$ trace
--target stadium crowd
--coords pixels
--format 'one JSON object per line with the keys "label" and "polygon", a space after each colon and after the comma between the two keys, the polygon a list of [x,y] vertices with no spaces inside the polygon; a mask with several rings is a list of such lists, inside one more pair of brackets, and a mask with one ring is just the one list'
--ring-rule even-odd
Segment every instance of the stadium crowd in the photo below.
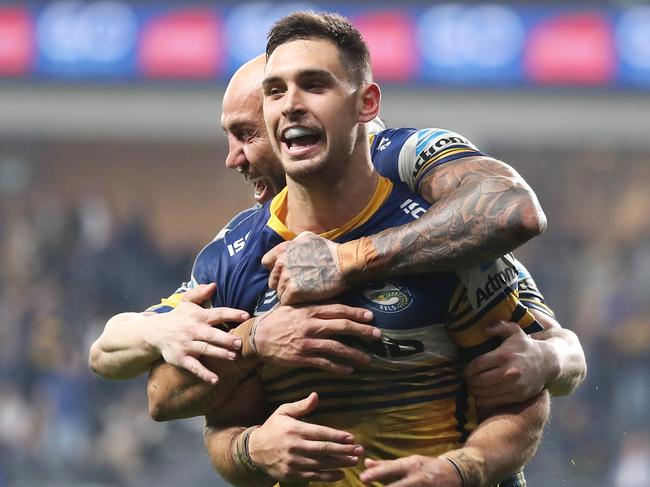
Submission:
{"label": "stadium crowd", "polygon": [[[123,382],[104,381],[92,375],[86,361],[90,341],[99,335],[107,317],[122,310],[143,310],[186,278],[201,241],[173,254],[159,244],[142,211],[134,211],[128,219],[118,219],[110,203],[96,195],[79,198],[71,204],[56,196],[56,188],[38,192],[18,191],[2,186],[0,196],[0,413],[0,486],[77,486],[194,485],[217,485],[202,445],[200,419],[158,424],[148,418],[144,378]],[[650,180],[645,154],[622,154],[606,148],[567,152],[490,150],[516,166],[536,190],[549,219],[548,233],[518,251],[564,325],[578,332],[588,359],[589,373],[585,382],[571,397],[554,399],[552,417],[543,443],[527,473],[529,485],[548,485],[551,480],[577,486],[608,485],[634,487],[650,484],[650,382],[650,302],[647,291],[650,287],[650,194],[643,183]],[[179,195],[179,201],[192,201],[189,193]],[[207,239],[215,228],[205,228]]]}

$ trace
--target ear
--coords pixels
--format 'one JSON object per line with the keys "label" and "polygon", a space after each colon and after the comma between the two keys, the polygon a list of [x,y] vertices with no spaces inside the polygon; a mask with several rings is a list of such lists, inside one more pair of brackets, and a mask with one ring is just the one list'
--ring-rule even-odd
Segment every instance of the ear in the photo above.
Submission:
{"label": "ear", "polygon": [[359,99],[361,104],[357,121],[361,123],[366,123],[372,120],[378,116],[380,110],[381,92],[379,87],[376,83],[372,83],[365,86],[360,89]]}

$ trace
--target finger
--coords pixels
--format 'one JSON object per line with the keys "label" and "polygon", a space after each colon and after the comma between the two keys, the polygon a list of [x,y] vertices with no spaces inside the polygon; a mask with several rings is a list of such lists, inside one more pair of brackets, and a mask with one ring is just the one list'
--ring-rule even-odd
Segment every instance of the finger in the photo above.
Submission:
{"label": "finger", "polygon": [[237,356],[235,352],[219,347],[209,344],[211,343],[200,341],[192,341],[189,348],[193,354],[203,356],[211,357],[226,360],[235,360]]}
{"label": "finger", "polygon": [[373,341],[381,338],[382,334],[381,330],[374,326],[358,323],[345,319],[329,319],[317,322],[320,326],[314,335],[318,337],[325,337],[335,335],[341,335],[357,337],[367,341]]}
{"label": "finger", "polygon": [[[276,274],[277,278],[277,283],[275,283],[275,287],[278,298],[281,305],[285,305],[291,304],[291,281],[285,277],[287,273],[283,273],[280,270],[280,273]],[[275,269],[279,268],[279,265],[276,265]]]}
{"label": "finger", "polygon": [[192,303],[200,305],[204,302],[210,299],[216,290],[216,283],[210,283],[208,284],[200,284],[196,287],[189,289],[183,293],[182,297],[182,301],[192,302]]}
{"label": "finger", "polygon": [[296,292],[296,289],[292,279],[287,277],[287,273],[283,273],[280,277],[277,286],[277,293],[280,304],[285,306],[294,304],[298,304],[306,300],[304,293]]}
{"label": "finger", "polygon": [[519,398],[520,401],[528,398],[527,394],[529,389],[536,386],[531,385],[527,388],[522,384],[521,377],[521,372],[517,370],[513,373],[517,375],[504,375],[502,381],[498,384],[488,387],[470,387],[470,393],[476,398],[485,398],[493,396],[506,395],[514,395]]}
{"label": "finger", "polygon": [[499,336],[505,339],[515,334],[524,333],[520,326],[517,323],[504,321],[497,321],[486,326],[485,331],[489,336]]}
{"label": "finger", "polygon": [[480,356],[471,361],[466,367],[464,372],[466,377],[468,378],[501,366],[503,363],[503,356],[497,347],[497,349]]}
{"label": "finger", "polygon": [[362,308],[353,307],[341,304],[327,304],[325,305],[321,305],[314,308],[314,316],[323,319],[348,319],[354,321],[368,322],[372,320],[373,316],[372,312],[366,309]]}
{"label": "finger", "polygon": [[352,467],[357,465],[359,461],[359,456],[340,455],[342,456],[325,456],[303,457],[295,460],[301,469],[316,471],[329,470]]}
{"label": "finger", "polygon": [[361,473],[360,478],[364,483],[375,482],[387,483],[397,481],[408,474],[409,469],[402,458],[397,460],[377,461],[373,461],[369,464],[366,460],[366,470]]}
{"label": "finger", "polygon": [[368,364],[373,358],[367,353],[350,346],[344,344],[336,340],[320,339],[307,339],[303,341],[304,351],[311,354],[316,353],[320,355],[326,354],[339,360],[343,360],[350,363],[350,365],[359,367]]}
{"label": "finger", "polygon": [[318,394],[312,391],[309,396],[301,400],[295,402],[282,404],[276,411],[278,414],[282,414],[294,418],[298,418],[310,413],[318,406]]}
{"label": "finger", "polygon": [[492,387],[497,385],[504,380],[504,375],[506,370],[502,367],[498,367],[466,378],[467,384],[470,388],[479,388]]}
{"label": "finger", "polygon": [[357,460],[363,453],[363,446],[352,444],[339,443],[332,441],[306,441],[301,448],[301,452],[305,455],[311,458],[320,457],[355,457]]}
{"label": "finger", "polygon": [[[276,262],[269,275],[269,288],[277,290],[282,274],[283,264],[281,261]],[[280,293],[278,293],[279,298]]]}
{"label": "finger", "polygon": [[297,433],[304,439],[311,442],[325,442],[334,443],[342,445],[347,445],[350,449],[340,450],[338,454],[351,455],[363,455],[363,447],[360,453],[358,449],[360,446],[355,444],[353,435],[348,432],[325,426],[305,422],[301,422],[296,429]]}
{"label": "finger", "polygon": [[187,370],[204,381],[208,383],[215,384],[218,382],[218,376],[214,373],[208,369],[195,358],[188,355],[185,355],[181,360],[179,365]]}
{"label": "finger", "polygon": [[241,322],[250,318],[250,315],[246,311],[224,307],[217,308],[204,309],[204,315],[206,322],[212,325],[222,324],[228,322]]}
{"label": "finger", "polygon": [[241,351],[242,343],[241,339],[232,334],[231,334],[219,329],[208,327],[199,328],[199,329],[193,339],[200,342],[205,342],[220,348],[226,349],[230,351]]}
{"label": "finger", "polygon": [[261,263],[266,269],[271,270],[275,265],[277,259],[286,252],[287,248],[291,243],[290,241],[286,241],[279,244],[272,249],[267,252],[262,258]]}

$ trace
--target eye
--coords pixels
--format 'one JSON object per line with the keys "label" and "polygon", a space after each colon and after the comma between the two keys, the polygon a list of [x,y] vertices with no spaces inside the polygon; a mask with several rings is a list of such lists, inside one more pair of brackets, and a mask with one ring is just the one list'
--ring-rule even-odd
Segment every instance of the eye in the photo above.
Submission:
{"label": "eye", "polygon": [[238,138],[243,142],[249,142],[254,138],[256,134],[255,131],[251,130],[245,130],[240,133]]}
{"label": "eye", "polygon": [[281,95],[283,91],[278,87],[276,86],[272,86],[265,88],[264,93],[265,96],[270,97],[276,98]]}
{"label": "eye", "polygon": [[309,91],[316,92],[320,92],[324,90],[325,89],[325,85],[321,82],[314,81],[307,84],[306,89]]}

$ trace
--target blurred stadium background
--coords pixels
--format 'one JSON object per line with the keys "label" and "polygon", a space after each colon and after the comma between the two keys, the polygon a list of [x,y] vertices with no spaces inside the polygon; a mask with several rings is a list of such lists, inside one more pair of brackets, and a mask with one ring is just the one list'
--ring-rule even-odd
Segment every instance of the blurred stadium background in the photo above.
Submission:
{"label": "blurred stadium background", "polygon": [[0,2],[0,486],[130,486],[225,485],[212,471],[202,445],[200,419],[157,425],[146,416],[145,379],[113,383],[97,379],[87,370],[87,350],[109,316],[119,311],[144,309],[188,276],[194,254],[233,214],[251,204],[250,189],[223,167],[227,144],[218,123],[224,84],[236,67],[263,50],[264,35],[273,20],[297,8],[337,10],[353,18],[370,43],[376,75],[383,85],[383,116],[391,126],[444,127],[464,134],[484,151],[515,166],[535,188],[550,221],[546,234],[516,252],[531,270],[561,322],[578,333],[588,356],[589,378],[572,397],[555,399],[544,442],[527,472],[530,486],[554,485],[647,487],[650,483],[650,191],[650,7],[641,2],[553,2],[469,3],[395,2],[205,3],[156,1],[112,1]]}

